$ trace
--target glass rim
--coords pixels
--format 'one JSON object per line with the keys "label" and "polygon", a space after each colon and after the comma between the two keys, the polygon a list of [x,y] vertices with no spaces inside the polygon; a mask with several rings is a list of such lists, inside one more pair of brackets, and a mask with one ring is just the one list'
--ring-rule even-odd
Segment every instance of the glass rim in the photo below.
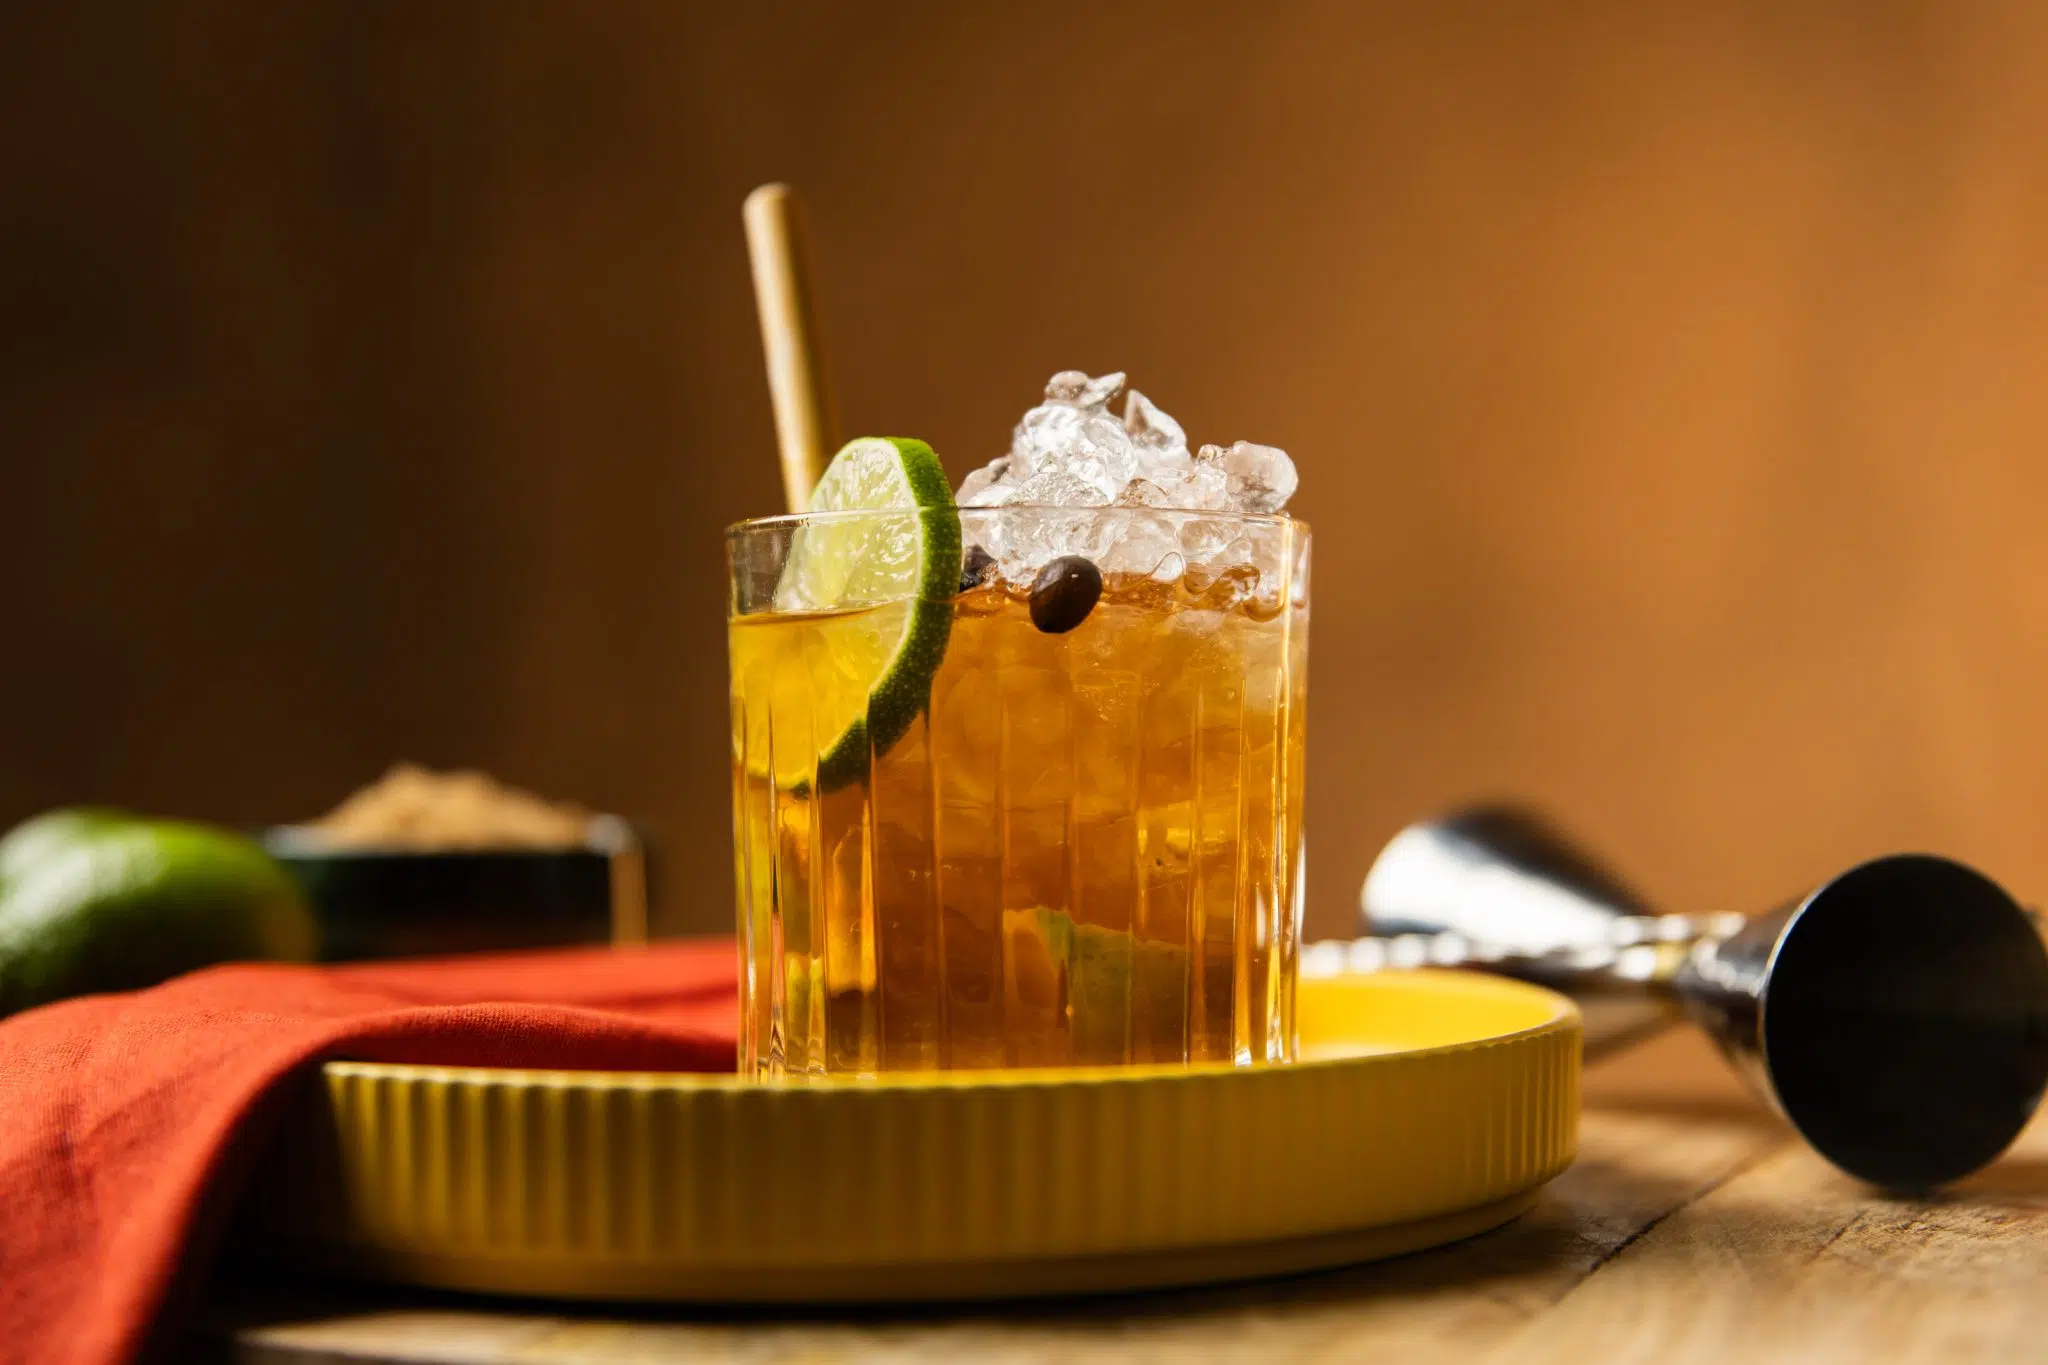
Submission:
{"label": "glass rim", "polygon": [[[1251,527],[1294,527],[1306,532],[1310,523],[1287,512],[1252,513],[1223,510],[1115,505],[1080,507],[1057,504],[1009,503],[1000,505],[952,508],[964,521],[970,517],[1025,512],[1040,514],[1136,515],[1140,514],[1201,519]],[[744,534],[796,528],[813,524],[850,524],[865,520],[925,515],[950,509],[935,507],[913,507],[777,514],[746,519],[726,525],[724,535],[731,540]]]}

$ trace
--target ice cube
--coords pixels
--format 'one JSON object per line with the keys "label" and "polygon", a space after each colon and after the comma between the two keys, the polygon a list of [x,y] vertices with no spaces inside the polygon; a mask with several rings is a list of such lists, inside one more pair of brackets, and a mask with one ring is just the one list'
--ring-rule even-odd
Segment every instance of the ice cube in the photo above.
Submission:
{"label": "ice cube", "polygon": [[1298,476],[1290,457],[1280,449],[1239,440],[1222,453],[1220,464],[1226,476],[1230,505],[1242,512],[1264,514],[1279,511],[1298,487]]}
{"label": "ice cube", "polygon": [[1168,500],[1165,506],[1196,511],[1221,511],[1228,507],[1227,478],[1220,466],[1198,459],[1183,467],[1154,468],[1149,475],[1150,480],[1163,490]]}
{"label": "ice cube", "polygon": [[1124,427],[1142,458],[1156,459],[1176,455],[1184,457],[1187,452],[1185,433],[1181,425],[1134,387],[1127,396],[1124,417]]}
{"label": "ice cube", "polygon": [[1120,419],[1109,406],[1125,386],[1122,372],[1093,377],[1072,369],[1051,376],[1042,402],[1025,413],[1014,430],[1010,452],[963,479],[957,500],[964,507],[1012,507],[1015,511],[989,520],[985,548],[997,557],[1005,579],[1027,582],[1045,562],[1062,554],[1087,554],[1108,571],[1214,581],[1218,576],[1253,572],[1242,551],[1230,551],[1230,541],[1245,530],[1207,518],[1174,513],[1271,512],[1282,508],[1298,482],[1291,460],[1277,449],[1242,441],[1229,447],[1205,446],[1192,455],[1181,425],[1138,390],[1128,390]]}
{"label": "ice cube", "polygon": [[[1025,490],[1020,490],[1015,503],[1005,513],[1001,549],[996,551],[999,573],[1012,584],[1029,584],[1046,563],[1065,555],[1081,555],[1101,566],[1120,527],[1121,518],[1105,514],[1097,507],[1077,505],[1071,501],[1058,505],[1025,506]],[[1068,500],[1085,495],[1078,489],[1031,490],[1033,496],[1053,496],[1063,493]],[[1048,479],[1066,477],[1059,475],[1039,476]]]}
{"label": "ice cube", "polygon": [[1111,496],[1139,472],[1139,463],[1130,436],[1119,422],[1105,415],[1087,417],[1080,429],[1085,453],[1100,463],[1104,477],[1104,491]]}
{"label": "ice cube", "polygon": [[1241,524],[1226,518],[1210,517],[1188,517],[1179,528],[1179,545],[1191,569],[1207,570],[1222,560],[1227,549],[1241,534]]}
{"label": "ice cube", "polygon": [[[1100,566],[1105,574],[1153,575],[1170,555],[1178,559],[1179,543],[1176,529],[1170,517],[1145,511],[1132,511],[1108,515],[1102,519],[1112,527],[1112,535],[1105,546]],[[1174,576],[1180,571],[1176,564]]]}
{"label": "ice cube", "polygon": [[1266,523],[1248,526],[1246,534],[1254,550],[1254,560],[1259,576],[1252,598],[1252,612],[1259,620],[1273,619],[1287,605],[1291,578],[1297,573],[1305,574],[1305,564],[1289,554],[1294,547],[1291,530]]}
{"label": "ice cube", "polygon": [[1042,473],[1069,472],[1101,488],[1106,498],[1111,497],[1139,468],[1130,437],[1120,422],[1103,411],[1108,401],[1121,387],[1124,377],[1117,373],[1090,380],[1075,370],[1056,375],[1047,387],[1047,401],[1027,412],[1014,430],[1011,450],[1012,478],[1027,478]]}
{"label": "ice cube", "polygon": [[1068,403],[1049,402],[1032,409],[1024,415],[1014,431],[1010,458],[1019,475],[1026,477],[1034,473],[1061,468],[1070,454],[1081,445],[1082,410]]}
{"label": "ice cube", "polygon": [[1240,532],[1241,523],[1211,522],[1182,528],[1182,544],[1189,558],[1186,574],[1187,588],[1211,606],[1223,607],[1253,598],[1262,583],[1253,544]]}
{"label": "ice cube", "polygon": [[1103,409],[1122,390],[1127,376],[1122,372],[1115,372],[1088,380],[1077,397],[1073,401],[1085,409]]}
{"label": "ice cube", "polygon": [[1224,571],[1231,568],[1253,566],[1256,561],[1256,549],[1249,537],[1241,534],[1235,536],[1216,554],[1209,561],[1210,566]]}
{"label": "ice cube", "polygon": [[1110,501],[1109,495],[1094,483],[1063,470],[1054,470],[1034,475],[1019,485],[1010,501],[1014,504],[1034,504],[1057,507],[1084,508],[1106,506]]}
{"label": "ice cube", "polygon": [[1080,480],[1100,492],[1105,500],[1113,500],[1113,493],[1117,486],[1110,479],[1102,461],[1091,452],[1070,455],[1054,469],[1046,473],[1058,473]]}
{"label": "ice cube", "polygon": [[1129,481],[1120,492],[1115,501],[1118,506],[1131,507],[1162,508],[1172,506],[1169,495],[1160,485],[1146,478],[1138,477]]}
{"label": "ice cube", "polygon": [[1084,372],[1076,370],[1058,372],[1049,380],[1044,392],[1045,399],[1050,403],[1077,404],[1090,384],[1090,377]]}
{"label": "ice cube", "polygon": [[1011,462],[1008,456],[998,456],[988,464],[969,473],[962,482],[955,500],[960,506],[996,506],[1008,500],[1012,490],[1004,481]]}

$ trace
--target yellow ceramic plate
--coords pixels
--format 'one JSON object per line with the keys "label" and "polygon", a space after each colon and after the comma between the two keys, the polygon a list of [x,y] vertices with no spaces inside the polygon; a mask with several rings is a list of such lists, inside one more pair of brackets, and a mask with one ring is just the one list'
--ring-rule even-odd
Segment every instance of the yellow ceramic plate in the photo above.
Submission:
{"label": "yellow ceramic plate", "polygon": [[263,1253],[354,1275],[436,1287],[592,1299],[731,1301],[936,1300],[1130,1289],[1288,1272],[1405,1252],[1485,1231],[1522,1211],[1574,1155],[1581,1032],[1575,1007],[1545,990],[1472,974],[1417,971],[1301,982],[1302,1063],[1288,1067],[989,1072],[774,1086],[702,1075],[546,1072],[330,1062],[313,1101],[296,1115],[248,1206]]}

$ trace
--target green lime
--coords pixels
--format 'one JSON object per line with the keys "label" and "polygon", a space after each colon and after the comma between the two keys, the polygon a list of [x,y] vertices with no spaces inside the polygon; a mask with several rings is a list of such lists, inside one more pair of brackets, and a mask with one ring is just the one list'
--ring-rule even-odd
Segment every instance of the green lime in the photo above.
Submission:
{"label": "green lime", "polygon": [[136,989],[212,963],[240,959],[313,960],[319,934],[311,911],[290,876],[254,842],[225,830],[186,822],[103,819],[74,826],[68,840],[50,840],[0,888],[0,1016],[80,993]]}
{"label": "green lime", "polygon": [[775,611],[735,621],[732,666],[736,698],[748,717],[747,753],[773,756],[774,780],[784,788],[832,790],[865,778],[871,761],[899,741],[925,706],[950,633],[961,564],[961,527],[949,484],[936,454],[925,442],[904,438],[860,438],[841,448],[818,483],[807,518],[794,530],[775,593]]}
{"label": "green lime", "polygon": [[21,877],[33,866],[57,850],[71,846],[112,824],[130,821],[134,818],[111,808],[74,807],[53,810],[34,817],[16,826],[0,839],[0,893],[11,882]]}

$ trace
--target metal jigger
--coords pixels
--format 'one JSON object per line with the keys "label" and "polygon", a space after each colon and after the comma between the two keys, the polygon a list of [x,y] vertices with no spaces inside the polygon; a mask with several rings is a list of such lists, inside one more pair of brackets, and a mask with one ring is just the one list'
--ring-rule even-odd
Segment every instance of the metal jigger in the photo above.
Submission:
{"label": "metal jigger", "polygon": [[1444,964],[1474,966],[1552,985],[1582,998],[1626,995],[1690,1015],[1817,1151],[1850,1174],[1888,1188],[1926,1188],[1965,1176],[1996,1158],[2024,1128],[2048,1085],[2048,951],[2036,920],[1990,879],[1956,862],[1930,855],[1896,855],[1861,863],[1780,909],[1756,917],[1663,915],[1534,816],[1508,808],[1482,808],[1411,826],[1385,847],[1368,876],[1361,900],[1371,938],[1335,946],[1347,966]]}

